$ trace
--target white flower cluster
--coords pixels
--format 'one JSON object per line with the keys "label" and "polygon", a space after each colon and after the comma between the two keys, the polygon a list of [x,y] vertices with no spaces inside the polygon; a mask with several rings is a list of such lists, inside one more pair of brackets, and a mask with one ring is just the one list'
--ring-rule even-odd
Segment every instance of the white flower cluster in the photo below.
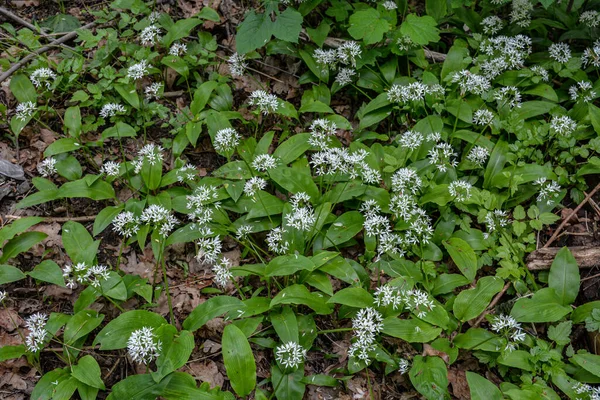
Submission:
{"label": "white flower cluster", "polygon": [[383,3],[382,4],[382,5],[385,9],[389,11],[397,9],[398,7],[395,1],[388,0]]}
{"label": "white flower cluster", "polygon": [[198,249],[196,257],[200,262],[205,263],[215,263],[218,259],[221,253],[222,244],[219,235],[211,236],[214,233],[208,228],[204,228],[200,230],[204,236],[197,241],[197,245]]}
{"label": "white flower cluster", "polygon": [[148,74],[148,64],[146,60],[143,60],[138,63],[132,65],[128,68],[127,73],[127,77],[131,79],[136,80],[143,78],[144,76]]}
{"label": "white flower cluster", "polygon": [[258,191],[263,190],[267,185],[267,181],[260,177],[255,176],[250,179],[245,183],[243,191],[246,195],[253,198],[253,201],[255,201],[254,197]]}
{"label": "white flower cluster", "polygon": [[291,197],[290,203],[292,207],[292,213],[287,216],[287,224],[290,226],[302,231],[309,231],[314,225],[316,221],[314,210],[310,202],[310,196],[303,192],[298,192]]}
{"label": "white flower cluster", "polygon": [[127,349],[130,356],[134,362],[146,364],[147,365],[160,356],[160,352],[162,348],[162,343],[158,340],[157,335],[153,332],[153,328],[149,327],[143,327],[143,328],[133,331],[130,336],[127,342]]}
{"label": "white flower cluster", "polygon": [[352,83],[353,79],[353,78],[357,73],[355,69],[351,68],[341,68],[336,76],[335,81],[336,82],[341,86],[348,85],[346,84]]}
{"label": "white flower cluster", "polygon": [[572,58],[570,46],[566,43],[562,42],[560,43],[553,43],[548,49],[550,57],[555,60],[561,63],[566,63]]}
{"label": "white flower cluster", "polygon": [[78,263],[74,265],[66,265],[63,269],[63,276],[66,282],[66,286],[71,289],[76,289],[78,284],[88,284],[96,288],[100,286],[100,281],[105,280],[109,278],[109,267],[102,265],[89,266],[84,263]]}
{"label": "white flower cluster", "polygon": [[480,64],[486,78],[491,80],[505,71],[509,69],[520,69],[524,67],[525,61],[532,51],[532,40],[527,36],[519,34],[515,36],[506,36],[502,35],[486,39],[480,44],[480,52],[488,58]]}
{"label": "white flower cluster", "polygon": [[279,254],[283,254],[287,252],[290,244],[288,240],[284,240],[283,236],[286,232],[282,227],[276,227],[269,232],[266,237],[267,246],[270,251]]}
{"label": "white flower cluster", "polygon": [[569,136],[577,129],[577,125],[576,121],[565,115],[561,116],[553,116],[550,125],[551,129],[556,133],[562,136]]}
{"label": "white flower cluster", "polygon": [[385,285],[378,288],[374,294],[374,302],[379,307],[384,307],[391,306],[395,310],[402,308],[417,315],[419,318],[423,318],[427,316],[427,312],[431,311],[435,306],[433,301],[426,292],[418,289],[404,290],[394,286],[389,285]]}
{"label": "white flower cluster", "polygon": [[105,174],[108,176],[114,177],[119,175],[120,167],[120,163],[112,161],[106,161],[102,166],[100,170],[100,172]]}
{"label": "white flower cluster", "polygon": [[482,75],[472,73],[467,70],[460,70],[462,71],[454,72],[451,76],[451,83],[457,83],[461,91],[461,95],[467,94],[467,92],[475,94],[480,95],[488,91],[491,87],[489,79]]}
{"label": "white flower cluster", "polygon": [[441,96],[445,93],[445,89],[439,84],[428,85],[417,81],[406,85],[393,84],[387,93],[387,97],[390,102],[403,104],[411,101],[415,102],[424,100],[425,95]]}
{"label": "white flower cluster", "polygon": [[155,23],[157,22],[161,15],[161,13],[157,11],[154,11],[149,14],[148,19],[151,23]]}
{"label": "white flower cluster", "polygon": [[125,237],[130,237],[134,235],[138,232],[140,223],[139,219],[131,211],[125,211],[120,213],[114,218],[112,222],[113,226],[113,230],[119,234]]}
{"label": "white flower cluster", "polygon": [[556,181],[545,182],[548,180],[545,178],[540,178],[533,182],[537,185],[541,186],[537,199],[540,202],[545,201],[548,205],[555,204],[555,199],[559,197],[561,189],[560,185]]}
{"label": "white flower cluster", "polygon": [[437,169],[442,172],[446,172],[450,168],[455,168],[458,164],[457,155],[451,145],[444,142],[442,142],[435,145],[428,153],[429,163],[436,166]]}
{"label": "white flower cluster", "polygon": [[597,27],[600,23],[600,14],[598,11],[594,10],[588,10],[590,11],[585,11],[581,13],[579,20],[579,22],[586,25],[591,28],[593,28]]}
{"label": "white flower cluster", "polygon": [[401,358],[398,362],[398,371],[400,374],[404,374],[409,371],[410,367],[410,362],[407,360],[403,358]]}
{"label": "white flower cluster", "polygon": [[586,103],[591,101],[595,98],[596,94],[592,89],[592,84],[588,81],[580,81],[573,85],[569,89],[569,93],[573,101],[577,101],[581,100]]}
{"label": "white flower cluster", "polygon": [[1,303],[6,299],[7,295],[6,291],[4,291],[0,290],[0,303]]}
{"label": "white flower cluster", "polygon": [[278,363],[286,368],[295,369],[297,368],[305,361],[307,352],[299,343],[295,342],[288,342],[277,347],[275,351],[275,357]]}
{"label": "white flower cluster", "polygon": [[154,204],[144,209],[140,217],[140,222],[150,225],[153,225],[155,229],[158,229],[161,236],[166,237],[173,229],[178,222],[178,220],[172,215],[170,211],[163,207],[159,205]]}
{"label": "white flower cluster", "polygon": [[214,147],[218,152],[225,153],[233,151],[238,144],[239,144],[240,136],[236,130],[232,128],[225,128],[216,132],[214,140]]}
{"label": "white flower cluster", "polygon": [[187,207],[190,211],[189,215],[189,219],[196,223],[195,229],[199,229],[203,227],[211,221],[214,209],[220,207],[219,203],[214,201],[217,199],[216,187],[201,185],[196,187],[191,195],[186,196],[187,202]]}
{"label": "white flower cluster", "polygon": [[[582,383],[577,381],[572,387],[576,394],[581,395],[586,395],[585,400],[600,400],[600,387],[592,387],[591,385]],[[578,397],[577,400],[583,399]]]}
{"label": "white flower cluster", "polygon": [[276,95],[270,94],[263,90],[257,90],[252,92],[250,96],[248,101],[250,105],[256,106],[261,113],[265,115],[276,112],[280,105],[279,100]]}
{"label": "white flower cluster", "polygon": [[192,182],[196,179],[197,171],[196,166],[192,165],[193,164],[186,163],[186,164],[177,170],[177,178],[178,182]]}
{"label": "white flower cluster", "polygon": [[474,146],[470,151],[467,156],[467,160],[475,164],[479,167],[483,167],[485,163],[486,163],[488,159],[490,154],[488,149],[484,147],[480,146]]}
{"label": "white flower cluster", "polygon": [[495,231],[496,231],[497,227],[503,227],[507,226],[510,221],[508,217],[508,213],[504,210],[496,209],[496,210],[488,212],[485,217],[485,221],[487,228],[487,232],[486,236]]}
{"label": "white flower cluster", "polygon": [[100,116],[104,118],[106,118],[114,116],[118,114],[119,113],[123,113],[126,111],[125,107],[120,104],[116,103],[108,103],[104,105],[103,106],[100,112]]}
{"label": "white flower cluster", "polygon": [[549,75],[547,70],[543,67],[539,65],[535,65],[530,67],[530,69],[535,75],[540,77],[545,82],[549,81]]}
{"label": "white flower cluster", "polygon": [[185,43],[181,43],[175,42],[177,43],[173,43],[169,50],[169,54],[173,56],[182,56],[186,54],[187,52],[187,46]]}
{"label": "white flower cluster", "polygon": [[413,150],[417,149],[421,145],[424,140],[424,136],[420,132],[414,131],[406,131],[397,139],[401,147],[406,148]]}
{"label": "white flower cluster", "polygon": [[29,332],[25,339],[27,349],[31,352],[38,352],[43,346],[48,333],[46,329],[46,323],[48,319],[47,315],[40,313],[36,313],[28,317],[25,321],[25,325],[29,331]]}
{"label": "white flower cluster", "polygon": [[271,155],[267,154],[260,154],[255,157],[252,163],[252,167],[256,170],[260,172],[267,171],[271,169],[276,168],[279,161],[279,159]]}
{"label": "white flower cluster", "polygon": [[241,55],[236,52],[231,55],[228,60],[229,68],[231,75],[235,77],[238,77],[243,75],[248,65],[245,61],[247,56]]}
{"label": "white flower cluster", "polygon": [[366,363],[370,363],[369,355],[375,348],[375,343],[377,336],[383,329],[383,318],[381,314],[374,309],[369,307],[360,310],[352,321],[355,336],[354,337],[354,341],[351,345],[348,352],[350,356],[355,357]]}
{"label": "white flower cluster", "polygon": [[422,186],[422,180],[418,175],[416,171],[410,168],[401,168],[396,171],[392,177],[392,187],[393,191],[403,193],[410,191],[413,194],[417,194],[420,190]]}
{"label": "white flower cluster", "polygon": [[39,163],[38,162],[37,168],[38,172],[44,177],[48,177],[55,174],[57,172],[56,165],[57,162],[55,158],[51,157],[46,159],[45,159]]}
{"label": "white flower cluster", "polygon": [[161,31],[159,27],[153,24],[151,24],[142,30],[140,34],[140,40],[143,46],[149,46],[153,45],[161,39]]}
{"label": "white flower cluster", "polygon": [[321,49],[316,49],[313,54],[314,59],[322,68],[324,72],[329,68],[335,69],[338,63],[345,65],[350,65],[355,68],[356,66],[356,60],[361,57],[362,51],[359,44],[353,41],[347,41],[342,44],[336,49],[323,50]]}
{"label": "white flower cluster", "polygon": [[600,68],[600,40],[596,40],[593,44],[592,48],[586,48],[583,53],[581,59],[585,68],[590,64],[596,68]]}
{"label": "white flower cluster", "polygon": [[470,183],[465,180],[455,180],[449,184],[448,188],[449,194],[453,197],[455,202],[463,202],[467,201],[471,198],[472,194],[471,192],[472,186]]}
{"label": "white flower cluster", "polygon": [[253,230],[252,226],[248,225],[240,225],[236,230],[235,235],[238,240],[241,240],[247,238],[253,231]]}
{"label": "white flower cluster", "polygon": [[142,148],[138,153],[137,159],[132,162],[134,169],[134,173],[139,174],[143,167],[144,163],[149,163],[150,165],[154,165],[157,163],[162,163],[163,157],[163,148],[154,144],[155,143],[149,143]]}
{"label": "white flower cluster", "polygon": [[499,106],[503,105],[507,105],[511,108],[521,108],[521,96],[520,92],[516,87],[512,86],[507,86],[499,89],[494,92],[494,99],[498,101]]}
{"label": "white flower cluster", "polygon": [[47,68],[40,68],[35,70],[31,73],[30,78],[31,82],[38,88],[43,84],[45,85],[47,89],[50,89],[52,82],[56,80],[56,75],[51,69]]}
{"label": "white flower cluster", "polygon": [[507,341],[507,344],[504,350],[510,352],[514,350],[518,347],[518,342],[523,342],[526,335],[522,329],[520,324],[513,317],[501,314],[497,316],[494,316],[491,325],[491,329],[503,335]]}
{"label": "white flower cluster", "polygon": [[231,266],[231,261],[225,257],[222,257],[213,264],[212,270],[215,275],[213,279],[215,283],[222,288],[226,287],[228,282],[234,278],[230,270]]}
{"label": "white flower cluster", "polygon": [[37,108],[36,104],[34,102],[28,101],[29,102],[19,103],[16,109],[15,117],[19,120],[24,121],[28,118],[32,116],[35,112]]}
{"label": "white flower cluster", "polygon": [[495,16],[490,16],[485,18],[481,21],[481,25],[485,34],[494,35],[503,29],[504,25],[504,21],[499,17],[494,15]]}
{"label": "white flower cluster", "polygon": [[482,108],[475,111],[473,118],[473,123],[476,125],[484,126],[488,125],[493,121],[494,115],[492,111],[485,109]]}
{"label": "white flower cluster", "polygon": [[534,7],[532,2],[529,0],[512,0],[512,10],[510,14],[511,23],[514,23],[520,27],[525,28],[529,26],[531,22],[531,13]]}
{"label": "white flower cluster", "polygon": [[160,82],[154,82],[146,87],[144,90],[146,98],[146,99],[150,100],[154,98],[156,98],[156,99],[160,97],[160,93],[164,85]]}
{"label": "white flower cluster", "polygon": [[325,150],[331,143],[331,139],[336,135],[337,126],[334,122],[324,119],[315,119],[311,124],[309,129],[310,133],[309,144],[322,150]]}

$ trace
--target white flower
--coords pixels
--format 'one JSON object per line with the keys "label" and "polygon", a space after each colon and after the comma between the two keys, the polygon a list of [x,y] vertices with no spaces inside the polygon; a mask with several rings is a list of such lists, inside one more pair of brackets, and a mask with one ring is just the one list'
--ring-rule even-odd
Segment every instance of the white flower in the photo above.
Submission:
{"label": "white flower", "polygon": [[7,295],[6,291],[4,291],[0,290],[0,303],[1,303],[6,299]]}
{"label": "white flower", "polygon": [[56,75],[51,69],[47,68],[38,68],[30,75],[30,79],[37,89],[43,84],[45,85],[48,90],[51,86],[51,79],[52,81],[56,80]]}
{"label": "white flower", "polygon": [[494,116],[493,112],[490,111],[486,109],[479,109],[475,111],[473,118],[473,123],[476,125],[485,126],[489,124],[493,121]]}
{"label": "white flower", "polygon": [[429,297],[427,293],[418,289],[414,289],[403,292],[404,297],[405,308],[415,314],[420,318],[426,317],[428,311],[431,311],[435,306],[434,302]]}
{"label": "white flower", "polygon": [[144,89],[146,97],[149,100],[153,98],[158,98],[160,97],[160,93],[164,85],[160,82],[154,82],[148,86]]}
{"label": "white flower", "polygon": [[568,136],[572,134],[577,128],[577,124],[574,120],[564,114],[563,116],[553,116],[553,117],[550,123],[552,130],[560,135],[564,136]]}
{"label": "white flower", "polygon": [[288,225],[303,231],[307,231],[311,229],[316,221],[316,217],[310,201],[310,197],[304,192],[299,192],[292,196],[290,203],[292,207],[292,213],[287,216],[287,221]]}
{"label": "white flower", "polygon": [[269,250],[275,253],[282,254],[288,251],[289,246],[289,242],[283,240],[283,234],[286,232],[280,227],[276,227],[270,231],[267,235],[266,240]]}
{"label": "white flower", "polygon": [[77,287],[77,283],[84,284],[88,284],[94,287],[100,287],[100,280],[105,280],[109,278],[109,267],[102,265],[89,266],[84,263],[77,263],[75,266],[67,265],[63,268],[63,276],[66,282],[66,286],[71,289],[75,289]]}
{"label": "white flower", "polygon": [[581,13],[579,20],[579,22],[586,25],[591,28],[593,28],[597,27],[600,23],[600,14],[598,11],[594,10],[588,10],[590,11],[585,11]]}
{"label": "white flower", "polygon": [[555,203],[555,199],[559,197],[561,189],[560,185],[554,181],[547,183],[545,178],[540,178],[533,183],[541,186],[537,199],[539,202],[546,201],[546,204],[551,205]]}
{"label": "white flower", "polygon": [[309,144],[322,150],[326,149],[331,143],[331,138],[335,136],[337,128],[337,126],[334,122],[324,119],[317,119],[312,122],[309,129],[311,135],[309,139]]}
{"label": "white flower", "polygon": [[485,34],[494,35],[500,31],[504,27],[504,23],[502,19],[497,16],[488,16],[481,21],[481,25]]}
{"label": "white flower", "polygon": [[251,234],[253,230],[252,226],[248,225],[240,225],[236,230],[235,235],[238,240],[241,240],[245,238],[250,234]]}
{"label": "white flower", "polygon": [[148,364],[160,356],[160,352],[162,348],[162,344],[154,333],[152,327],[143,327],[143,328],[133,331],[128,340],[127,347],[128,352],[133,361],[139,363]]}
{"label": "white flower", "polygon": [[254,197],[258,191],[263,190],[267,185],[267,183],[265,179],[258,177],[253,177],[245,183],[244,188],[244,192],[247,196],[252,197]]}
{"label": "white flower", "polygon": [[374,309],[369,307],[360,310],[352,321],[355,336],[354,341],[350,347],[348,353],[350,356],[355,357],[368,364],[370,360],[369,355],[375,348],[375,343],[377,336],[383,329],[383,318],[381,314]]}
{"label": "white flower", "polygon": [[401,358],[398,363],[398,371],[400,374],[404,374],[409,371],[410,367],[410,365],[409,361],[403,358]]}
{"label": "white flower", "polygon": [[573,101],[577,101],[582,100],[587,103],[591,101],[595,98],[596,94],[592,89],[592,84],[587,81],[580,81],[573,85],[569,89],[569,93]]}
{"label": "white flower", "polygon": [[413,194],[417,194],[421,188],[422,184],[422,180],[418,175],[416,171],[410,168],[401,168],[396,171],[392,177],[392,189],[397,192],[402,192],[409,191]]}
{"label": "white flower", "polygon": [[356,59],[361,57],[362,51],[359,44],[353,41],[347,41],[342,44],[337,50],[337,58],[339,62],[346,65],[350,64],[354,67],[356,67]]}
{"label": "white flower", "polygon": [[353,179],[357,177],[359,172],[355,167],[364,160],[367,154],[364,150],[361,149],[352,153],[344,148],[329,148],[313,154],[310,164],[316,169],[316,175],[323,175],[350,174]]}
{"label": "white flower", "polygon": [[119,113],[123,113],[126,111],[125,107],[120,104],[116,103],[108,103],[104,105],[103,106],[100,112],[100,116],[104,118],[111,117],[116,115]]}
{"label": "white flower", "polygon": [[589,64],[599,69],[600,65],[600,39],[594,43],[592,48],[586,48],[581,58],[585,68]]}
{"label": "white flower", "polygon": [[481,54],[490,57],[480,64],[486,79],[492,79],[508,69],[523,69],[526,58],[531,54],[532,48],[532,42],[530,38],[520,34],[515,36],[506,36],[502,35],[486,39],[481,42],[479,50]]}
{"label": "white flower", "polygon": [[162,147],[158,146],[153,143],[149,143],[142,148],[138,153],[137,159],[133,161],[134,173],[139,174],[145,162],[147,162],[151,165],[155,165],[157,163],[162,163],[163,158]]}
{"label": "white flower", "polygon": [[219,203],[214,201],[219,197],[216,192],[216,188],[204,185],[200,185],[194,189],[193,194],[186,196],[187,202],[187,208],[191,210],[189,214],[189,219],[196,222],[199,226],[203,226],[211,221],[214,208],[219,207]]}
{"label": "white flower", "polygon": [[402,51],[407,51],[413,48],[418,47],[412,40],[409,35],[401,35],[396,41],[396,46],[397,44],[399,50]]}
{"label": "white flower", "polygon": [[20,120],[23,121],[32,116],[35,112],[37,108],[35,103],[28,101],[29,102],[19,103],[16,109],[15,117]]}
{"label": "white flower", "polygon": [[120,165],[118,162],[110,161],[106,161],[102,166],[100,170],[100,172],[105,174],[108,176],[117,176],[119,175]]}
{"label": "white flower", "polygon": [[401,146],[401,147],[411,149],[409,150],[414,150],[418,148],[424,140],[423,136],[420,132],[412,131],[406,131],[398,140]]}
{"label": "white flower", "polygon": [[171,215],[170,211],[163,207],[155,204],[145,208],[140,217],[140,221],[146,224],[153,225],[154,227],[159,229],[159,234],[164,237],[165,237],[171,232],[178,221],[173,215]]}
{"label": "white flower", "polygon": [[181,43],[175,42],[177,43],[173,43],[169,50],[169,54],[173,56],[182,56],[186,54],[187,52],[187,46],[185,43]]}
{"label": "white flower", "polygon": [[341,68],[338,73],[335,79],[335,83],[336,82],[341,86],[348,85],[346,84],[352,83],[354,75],[355,76],[356,75],[356,71],[352,68]]}
{"label": "white flower", "polygon": [[537,76],[541,77],[544,82],[545,80],[545,82],[549,81],[549,76],[548,71],[544,68],[538,65],[530,66],[530,70]]}
{"label": "white flower", "polygon": [[27,348],[29,351],[34,353],[39,351],[42,348],[48,332],[46,329],[46,323],[48,316],[44,314],[40,313],[35,313],[29,317],[25,320],[25,324],[29,332],[25,340]]}
{"label": "white flower", "polygon": [[314,54],[313,52],[313,57],[317,63],[321,65],[322,70],[326,71],[330,67],[335,67],[337,60],[337,54],[336,50],[332,49],[326,50],[319,49],[315,49]]}
{"label": "white flower", "polygon": [[485,217],[485,221],[487,228],[488,234],[496,230],[497,226],[504,227],[509,224],[508,214],[506,211],[497,209],[492,212],[488,212]]}
{"label": "white flower", "polygon": [[231,75],[235,77],[242,76],[249,65],[245,62],[247,56],[241,55],[236,52],[231,55],[228,60],[229,68]]}
{"label": "white flower", "polygon": [[468,92],[478,95],[480,95],[486,92],[491,88],[491,84],[489,80],[485,77],[481,75],[475,74],[467,70],[461,70],[452,74],[451,83],[458,83],[461,90],[461,94],[463,95]]}
{"label": "white flower", "polygon": [[223,256],[220,260],[213,265],[212,270],[215,275],[213,279],[215,283],[219,286],[224,288],[229,281],[233,279],[233,276],[230,270],[231,264],[230,260],[224,257]]}
{"label": "white flower", "polygon": [[389,207],[391,212],[398,217],[404,220],[408,220],[413,214],[417,204],[413,196],[410,194],[399,193],[392,196],[390,200],[390,204]]}
{"label": "white flower", "polygon": [[140,35],[141,44],[145,46],[150,46],[154,44],[161,39],[160,35],[161,31],[159,27],[153,24],[143,29]]}
{"label": "white flower", "polygon": [[396,2],[389,0],[388,0],[381,4],[387,10],[393,10],[398,8]]}
{"label": "white flower", "polygon": [[553,43],[548,49],[550,57],[555,60],[561,63],[567,63],[571,58],[571,49],[567,43],[562,42],[560,43]]}
{"label": "white flower", "polygon": [[374,298],[374,303],[379,307],[387,307],[391,305],[394,310],[398,309],[404,302],[404,298],[399,288],[388,284],[377,288],[373,296]]}
{"label": "white flower", "polygon": [[286,368],[290,368],[294,369],[300,366],[305,360],[307,351],[299,344],[295,342],[288,342],[277,347],[275,351],[275,355],[277,362]]}
{"label": "white flower", "polygon": [[46,159],[45,159],[38,164],[37,169],[40,174],[44,177],[48,177],[56,173],[57,172],[56,165],[57,162],[55,158],[51,157]]}
{"label": "white flower", "polygon": [[526,333],[522,329],[520,324],[513,317],[502,314],[492,317],[491,329],[500,334],[507,340],[507,344],[504,350],[510,352],[517,348],[519,344],[515,343],[524,341]]}
{"label": "white flower", "polygon": [[511,108],[521,108],[521,95],[519,91],[516,87],[512,86],[506,86],[508,87],[503,87],[495,91],[494,97],[498,102],[499,105],[507,104]]}
{"label": "white flower", "polygon": [[148,18],[151,23],[156,23],[160,17],[161,13],[157,11],[152,11],[154,12],[151,12]]}
{"label": "white flower", "polygon": [[253,161],[252,166],[255,170],[260,171],[267,171],[271,169],[276,168],[279,161],[278,158],[268,154],[262,154],[256,156]]}
{"label": "white flower", "polygon": [[458,180],[450,183],[448,187],[449,192],[456,202],[464,202],[470,199],[472,194],[471,193],[472,185],[464,180]]}
{"label": "white flower", "polygon": [[114,231],[125,237],[130,237],[136,234],[139,229],[139,220],[132,212],[128,211],[124,211],[119,214],[114,218],[112,222]]}
{"label": "white flower", "polygon": [[512,0],[512,10],[510,15],[511,19],[511,23],[514,23],[520,27],[525,28],[529,26],[531,22],[531,13],[533,10],[533,4],[528,0]]}
{"label": "white flower", "polygon": [[226,128],[220,130],[216,132],[214,140],[214,148],[219,152],[229,152],[235,149],[235,147],[239,144],[240,136],[235,129],[231,128]]}
{"label": "white flower", "polygon": [[128,68],[127,75],[127,77],[136,80],[143,78],[144,76],[148,74],[148,64],[146,60],[143,60],[138,63],[134,64]]}
{"label": "white flower", "polygon": [[261,113],[265,115],[271,113],[276,112],[279,107],[279,100],[276,95],[270,94],[263,90],[257,90],[252,92],[248,100],[250,105],[256,106]]}
{"label": "white flower", "polygon": [[197,171],[196,167],[191,164],[187,163],[177,171],[177,180],[180,182],[191,182],[195,180]]}
{"label": "white flower", "polygon": [[456,159],[457,155],[450,144],[443,142],[435,145],[428,153],[429,163],[436,166],[438,170],[442,172],[446,172],[449,167],[455,167],[459,164]]}
{"label": "white flower", "polygon": [[[222,244],[219,236],[200,238],[197,242],[198,250],[196,258],[203,263],[212,263],[216,262],[218,258],[221,253]],[[207,231],[206,233],[211,234],[212,232]]]}
{"label": "white flower", "polygon": [[468,160],[480,167],[483,167],[489,157],[489,151],[487,148],[480,146],[474,146],[470,151],[467,157]]}
{"label": "white flower", "polygon": [[444,93],[444,89],[439,85],[427,85],[420,82],[414,82],[407,85],[399,85],[395,84],[387,91],[387,97],[390,102],[399,103],[406,103],[410,101],[416,102],[424,100],[425,95],[440,95]]}

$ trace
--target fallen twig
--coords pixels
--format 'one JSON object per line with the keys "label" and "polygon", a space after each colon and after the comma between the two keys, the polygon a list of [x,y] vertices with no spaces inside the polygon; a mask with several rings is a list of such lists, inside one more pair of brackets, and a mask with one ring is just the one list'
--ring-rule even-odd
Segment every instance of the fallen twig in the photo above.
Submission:
{"label": "fallen twig", "polygon": [[43,30],[14,14],[8,10],[2,7],[0,7],[0,13],[18,23],[23,26],[41,34],[45,36],[46,36],[45,32]]}
{"label": "fallen twig", "polygon": [[[86,222],[93,221],[97,218],[97,214],[92,216],[66,217],[49,217],[39,216],[44,218],[44,222],[67,222],[71,221],[80,222]],[[15,219],[13,220],[20,219],[26,217],[32,217],[30,216],[26,216],[6,215],[6,219]]]}
{"label": "fallen twig", "polygon": [[[556,255],[561,248],[557,247],[552,247],[550,248],[543,248],[536,250],[527,256],[527,268],[531,271],[549,269],[556,256]],[[577,262],[579,268],[591,268],[599,264],[600,264],[600,247],[594,246],[570,246],[568,247]]]}
{"label": "fallen twig", "polygon": [[489,305],[486,309],[478,318],[475,322],[472,327],[478,327],[490,310],[493,309],[500,299],[506,292],[510,286],[512,282],[507,282],[501,291],[497,294]]}

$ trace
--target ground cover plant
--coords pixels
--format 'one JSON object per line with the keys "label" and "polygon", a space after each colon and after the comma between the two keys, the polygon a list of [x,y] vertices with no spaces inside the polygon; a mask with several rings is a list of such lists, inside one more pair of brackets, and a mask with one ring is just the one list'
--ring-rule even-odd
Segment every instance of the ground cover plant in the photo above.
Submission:
{"label": "ground cover plant", "polygon": [[600,210],[595,201],[600,170],[600,14],[598,1],[452,0],[358,2],[343,0],[216,2],[118,0],[91,5],[63,2],[40,18],[30,8],[0,9],[9,19],[2,24],[2,159],[3,192],[0,268],[0,367],[20,379],[20,386],[3,379],[9,398],[58,399],[301,399],[305,398],[368,399],[600,399],[600,306],[596,228]]}

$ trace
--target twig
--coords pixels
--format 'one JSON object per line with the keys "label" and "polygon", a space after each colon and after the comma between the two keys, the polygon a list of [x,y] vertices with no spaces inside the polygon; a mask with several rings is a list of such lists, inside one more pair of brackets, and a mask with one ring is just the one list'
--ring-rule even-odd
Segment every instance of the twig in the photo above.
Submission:
{"label": "twig", "polygon": [[[79,348],[67,345],[67,347],[80,351],[91,350],[96,350],[100,348],[100,346],[99,345],[93,346],[86,346]],[[42,349],[42,352],[62,352],[64,351],[64,347],[56,347],[54,348],[46,348]]]}
{"label": "twig", "polygon": [[542,248],[546,248],[556,240],[561,231],[564,227],[571,219],[583,206],[600,188],[600,183],[588,194],[587,194],[583,201],[572,211],[568,217],[563,220],[549,240],[546,243]]}
{"label": "twig", "polygon": [[112,374],[118,366],[121,360],[121,358],[120,357],[110,369],[105,376],[104,375],[103,381],[106,381]]}
{"label": "twig", "polygon": [[589,276],[581,279],[581,283],[582,282],[592,279],[600,277],[600,274],[594,274],[596,275]]}
{"label": "twig", "polygon": [[[600,215],[600,206],[590,197],[588,201],[591,206],[592,204],[592,207],[596,212],[599,217]],[[587,196],[588,195],[584,190],[583,194]]]}
{"label": "twig", "polygon": [[[0,83],[7,79],[15,72],[19,69],[37,56],[43,53],[48,51],[54,47],[70,40],[77,36],[77,31],[73,31],[65,35],[60,38],[53,41],[51,43],[36,50],[11,66],[7,71],[0,76]],[[88,29],[96,25],[96,22],[92,22],[78,29]]]}
{"label": "twig", "polygon": [[507,282],[501,291],[497,294],[489,305],[486,309],[479,317],[475,322],[472,327],[478,327],[490,310],[497,304],[500,299],[506,292],[510,286],[512,282]]}
{"label": "twig", "polygon": [[[66,217],[47,217],[39,216],[44,218],[44,222],[67,222],[71,221],[80,222],[86,222],[93,221],[97,218],[97,214],[92,216]],[[10,215],[6,215],[6,219],[20,219],[26,217],[31,217],[29,216],[22,216]]]}
{"label": "twig", "polygon": [[2,7],[0,7],[0,13],[11,19],[16,22],[30,29],[43,35],[44,36],[46,36],[45,32],[43,32],[43,30],[36,26],[19,17],[8,10]]}

